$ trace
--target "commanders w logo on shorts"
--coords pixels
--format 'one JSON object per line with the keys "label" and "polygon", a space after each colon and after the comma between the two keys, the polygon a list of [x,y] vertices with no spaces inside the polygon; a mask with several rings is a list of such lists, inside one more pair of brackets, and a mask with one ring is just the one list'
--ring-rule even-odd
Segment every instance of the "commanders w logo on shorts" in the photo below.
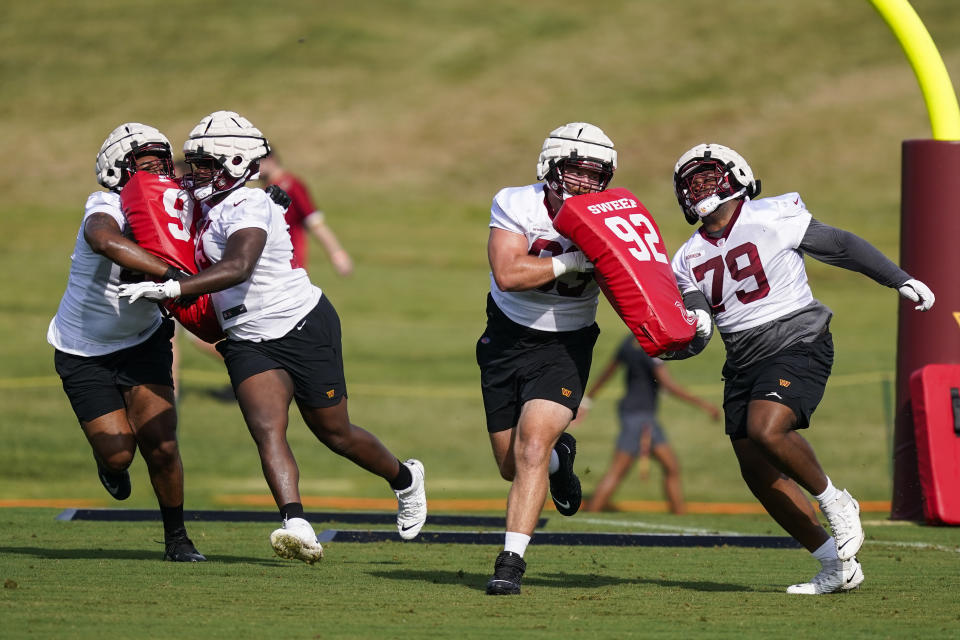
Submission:
{"label": "commanders w logo on shorts", "polygon": [[572,394],[572,390],[565,388],[561,387],[561,392],[564,397],[570,397]]}
{"label": "commanders w logo on shorts", "polygon": [[780,386],[785,387],[789,387],[791,383],[790,381],[782,379],[779,379],[779,382]]}

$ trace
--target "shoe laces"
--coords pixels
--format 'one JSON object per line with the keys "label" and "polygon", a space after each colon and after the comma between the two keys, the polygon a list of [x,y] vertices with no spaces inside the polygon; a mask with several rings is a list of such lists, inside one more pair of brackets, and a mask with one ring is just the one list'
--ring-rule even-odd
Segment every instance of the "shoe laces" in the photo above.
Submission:
{"label": "shoe laces", "polygon": [[498,556],[495,562],[494,579],[508,580],[515,583],[520,581],[525,571],[526,564],[522,557],[515,554],[510,554],[502,551]]}
{"label": "shoe laces", "polygon": [[[853,523],[856,516],[856,513],[852,499],[844,495],[837,499],[837,506],[826,513],[827,518],[836,537],[843,537],[848,534],[854,527]],[[840,503],[841,500],[845,500],[845,504]]]}
{"label": "shoe laces", "polygon": [[414,516],[425,507],[425,493],[422,489],[423,480],[419,475],[414,472],[411,484],[408,488],[396,492],[398,499],[400,516],[405,518]]}

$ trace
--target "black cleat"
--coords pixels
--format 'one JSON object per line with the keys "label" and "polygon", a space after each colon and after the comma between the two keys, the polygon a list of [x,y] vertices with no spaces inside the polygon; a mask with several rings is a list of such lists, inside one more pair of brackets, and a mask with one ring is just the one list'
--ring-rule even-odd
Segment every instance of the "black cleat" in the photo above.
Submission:
{"label": "black cleat", "polygon": [[117,500],[125,500],[131,495],[131,483],[128,470],[118,471],[113,471],[103,466],[98,463],[98,476],[103,486],[111,496]]}
{"label": "black cleat", "polygon": [[163,559],[166,561],[179,562],[202,562],[207,560],[195,547],[190,539],[185,534],[167,541]]}
{"label": "black cleat", "polygon": [[573,470],[573,465],[576,453],[576,439],[568,433],[564,432],[559,438],[554,448],[558,455],[560,464],[559,469],[549,477],[551,496],[556,509],[562,516],[573,516],[580,509],[582,498],[581,482]]}
{"label": "black cleat", "polygon": [[516,595],[521,593],[521,581],[527,565],[521,556],[513,552],[501,551],[496,559],[494,575],[487,584],[485,592],[489,595]]}

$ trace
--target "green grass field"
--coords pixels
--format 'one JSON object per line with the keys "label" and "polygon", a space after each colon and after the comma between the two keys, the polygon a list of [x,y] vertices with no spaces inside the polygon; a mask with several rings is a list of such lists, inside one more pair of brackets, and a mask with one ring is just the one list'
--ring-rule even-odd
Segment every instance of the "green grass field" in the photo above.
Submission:
{"label": "green grass field", "polygon": [[[96,479],[93,459],[58,383],[44,332],[62,294],[84,198],[97,187],[92,170],[96,151],[110,129],[134,119],[158,126],[179,147],[190,128],[211,110],[236,109],[265,131],[290,168],[302,175],[358,266],[354,277],[338,280],[314,244],[310,272],[341,314],[352,419],[379,435],[399,456],[419,456],[427,466],[430,499],[504,499],[506,490],[489,455],[474,355],[488,283],[485,249],[490,198],[500,187],[532,183],[539,146],[548,130],[570,120],[588,120],[601,126],[617,144],[621,164],[613,183],[637,193],[654,215],[672,252],[690,232],[673,199],[670,176],[676,157],[695,143],[709,140],[731,145],[748,158],[767,195],[799,190],[816,218],[858,233],[896,260],[899,234],[900,142],[930,136],[929,120],[914,76],[893,34],[867,1],[613,1],[594,6],[536,1],[284,2],[266,4],[41,0],[10,4],[0,25],[0,150],[9,163],[0,180],[0,274],[0,501],[43,500],[112,506]],[[0,514],[0,637],[89,637],[123,632],[136,637],[345,637],[480,636],[520,629],[526,635],[768,637],[798,626],[814,636],[924,637],[957,633],[958,531],[886,523],[884,513],[868,514],[864,588],[845,597],[791,600],[782,587],[813,573],[811,560],[798,551],[700,550],[533,547],[524,597],[490,602],[481,592],[497,549],[479,546],[333,543],[323,564],[310,568],[273,559],[262,524],[204,524],[191,529],[212,562],[192,568],[160,564],[159,524],[57,523],[55,509],[1,509]],[[807,261],[814,293],[835,311],[836,368],[808,436],[830,476],[865,501],[890,499],[890,416],[884,396],[894,374],[897,295],[855,274]],[[268,496],[256,452],[235,406],[218,403],[204,394],[228,380],[222,366],[182,341],[180,426],[189,509],[230,508],[244,495]],[[688,500],[751,503],[721,427],[693,409],[666,398],[660,415],[683,466]],[[389,498],[388,487],[316,444],[295,414],[290,431],[305,497]],[[617,514],[592,522],[586,513],[564,521],[550,509],[549,530],[643,531],[645,525],[781,535],[764,516]],[[577,435],[577,469],[588,492],[604,470],[613,445],[618,384],[610,384]],[[954,0],[914,0],[953,77],[960,77],[960,16]],[[722,347],[717,340],[701,357],[670,366],[677,380],[718,403]],[[595,366],[604,365],[626,329],[603,301]],[[622,500],[660,500],[657,472],[645,483],[633,476],[616,497]],[[130,508],[156,507],[141,459],[135,461]]]}

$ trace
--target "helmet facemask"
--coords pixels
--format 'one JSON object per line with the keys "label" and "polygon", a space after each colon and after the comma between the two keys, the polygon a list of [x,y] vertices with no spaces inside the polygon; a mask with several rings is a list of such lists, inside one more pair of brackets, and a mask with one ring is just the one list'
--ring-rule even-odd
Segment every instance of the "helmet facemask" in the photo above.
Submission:
{"label": "helmet facemask", "polygon": [[158,143],[152,143],[135,147],[118,166],[126,174],[126,178],[122,181],[121,186],[136,172],[141,171],[172,178],[174,174],[174,164],[171,150],[168,146]]}
{"label": "helmet facemask", "polygon": [[688,223],[695,224],[701,219],[712,214],[724,203],[738,198],[753,199],[760,195],[761,185],[744,158],[732,149],[715,143],[696,145],[683,154],[675,165],[673,176],[676,198]]}
{"label": "helmet facemask", "polygon": [[202,149],[196,152],[186,152],[185,157],[186,163],[191,167],[191,171],[183,176],[182,181],[183,187],[189,191],[196,200],[203,202],[218,194],[225,194],[243,185],[258,172],[258,161],[251,162],[239,177],[233,177],[224,165],[222,160],[203,152]]}
{"label": "helmet facemask", "polygon": [[549,187],[564,199],[574,196],[605,191],[613,176],[614,170],[612,163],[605,162],[588,158],[579,158],[575,152],[570,157],[551,163],[551,169],[545,179]]}
{"label": "helmet facemask", "polygon": [[706,159],[695,159],[683,166],[677,173],[675,187],[687,221],[693,224],[699,219],[714,213],[722,203],[746,195],[747,189],[732,178],[730,170],[718,160]]}

